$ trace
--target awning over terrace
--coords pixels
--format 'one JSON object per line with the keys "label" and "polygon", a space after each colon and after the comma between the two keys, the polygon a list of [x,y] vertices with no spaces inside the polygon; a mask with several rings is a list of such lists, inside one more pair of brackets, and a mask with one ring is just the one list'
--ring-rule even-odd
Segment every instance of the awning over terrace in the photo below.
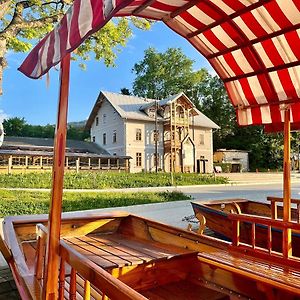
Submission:
{"label": "awning over terrace", "polygon": [[264,124],[274,124],[277,128],[281,127],[284,117],[283,107],[291,104],[291,123],[294,128],[300,128],[300,68],[299,64],[300,54],[300,0],[189,0],[145,0],[132,1],[126,0],[75,0],[74,4],[64,17],[59,25],[34,48],[20,68],[23,73],[32,78],[38,78],[59,62],[66,54],[79,46],[89,35],[103,27],[107,21],[113,17],[133,15],[162,21],[173,30],[185,38],[202,54],[206,57],[223,81],[225,85],[232,103],[236,108],[239,125]]}

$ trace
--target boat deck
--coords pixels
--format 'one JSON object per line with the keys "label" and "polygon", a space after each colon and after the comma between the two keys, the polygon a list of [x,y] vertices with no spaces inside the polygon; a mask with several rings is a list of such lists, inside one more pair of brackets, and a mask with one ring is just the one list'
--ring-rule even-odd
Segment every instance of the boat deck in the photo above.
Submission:
{"label": "boat deck", "polygon": [[[86,236],[74,237],[67,237],[63,239],[66,243],[79,253],[102,268],[115,275],[119,272],[122,279],[128,284],[131,280],[123,276],[122,273],[128,267],[129,273],[134,267],[140,266],[145,269],[153,264],[162,265],[158,270],[165,273],[166,276],[171,273],[166,270],[172,259],[177,267],[176,259],[180,260],[185,259],[189,262],[189,259],[197,258],[197,260],[212,267],[216,267],[238,273],[252,276],[254,280],[261,280],[262,277],[269,282],[274,282],[284,288],[297,291],[300,284],[300,271],[297,269],[268,262],[255,258],[251,256],[219,249],[209,252],[199,252],[153,241],[145,240],[140,240],[123,234],[116,233],[112,234],[90,234]],[[142,278],[135,279],[134,282],[140,281],[140,293],[150,299],[183,299],[183,294],[185,299],[229,299],[227,295],[194,283],[192,279],[195,276],[184,276],[182,281],[180,276],[173,282],[160,283],[156,286],[150,289],[143,290]],[[23,243],[23,250],[29,266],[31,263],[33,268],[34,259],[33,252],[35,252],[36,242]],[[77,299],[82,299],[84,288],[84,280],[77,274],[76,279]],[[67,300],[69,296],[70,280],[70,269],[67,273],[65,287],[65,297]],[[92,287],[91,294],[91,299],[102,299],[101,292]],[[144,275],[147,276],[146,270]]]}
{"label": "boat deck", "polygon": [[289,291],[292,291],[300,295],[299,285],[300,287],[300,272],[299,268],[289,266],[273,262],[240,253],[241,252],[230,251],[230,252],[219,249],[217,251],[206,253],[199,253],[198,258],[201,262],[206,263],[211,266],[219,268],[251,277],[255,280],[262,280],[273,284]]}
{"label": "boat deck", "polygon": [[[59,286],[60,299],[99,299],[108,300],[107,296],[112,299],[133,299],[137,300],[154,299],[192,299],[196,300],[209,299],[265,299],[266,294],[276,294],[279,298],[290,296],[290,300],[300,299],[300,263],[285,259],[276,261],[273,257],[263,259],[235,247],[230,243],[223,242],[210,237],[204,237],[194,233],[182,230],[139,217],[128,215],[115,217],[108,215],[101,218],[73,219],[65,219],[62,228],[62,237],[60,243],[60,263]],[[7,228],[15,228],[10,241],[21,246],[12,248],[15,254],[24,259],[23,269],[29,268],[30,277],[24,277],[27,282],[35,280],[35,286],[43,287],[45,252],[45,245],[47,238],[47,228],[40,223],[27,223],[18,219],[14,224],[8,220],[6,224]],[[133,296],[121,298],[129,293]],[[37,288],[36,294],[41,293]]]}
{"label": "boat deck", "polygon": [[[170,299],[174,300],[179,299],[193,299],[202,300],[206,299],[217,300],[223,300],[230,299],[229,296],[219,291],[214,290],[205,287],[201,284],[193,282],[187,278],[187,274],[188,266],[181,267],[181,270],[176,270],[177,274],[175,277],[172,267],[178,267],[178,261],[186,260],[187,264],[191,258],[197,260],[198,251],[190,250],[154,241],[146,240],[142,240],[123,234],[118,233],[102,234],[97,233],[84,236],[72,237],[67,237],[63,239],[68,245],[94,263],[120,279],[130,285],[137,286],[137,282],[140,287],[139,292],[148,299]],[[36,250],[36,242],[32,241],[22,244],[24,253],[27,263],[33,270],[35,258],[33,254]],[[84,291],[84,280],[78,273],[76,276],[76,299],[83,299]],[[69,299],[70,295],[70,275],[71,271],[70,267],[66,265],[66,275],[64,289],[64,295],[65,299]],[[155,267],[157,272],[161,272],[159,281],[152,288],[148,288],[149,284],[152,280],[152,274],[146,270]],[[102,293],[91,285],[91,295],[90,299],[102,299]],[[132,275],[124,276],[124,273],[130,273],[135,269],[139,270]],[[143,275],[137,273],[143,271]]]}
{"label": "boat deck", "polygon": [[66,242],[80,253],[86,256],[95,263],[105,269],[110,269],[128,266],[138,265],[155,261],[159,261],[190,253],[197,253],[193,251],[173,246],[160,243],[153,241],[141,240],[120,234],[114,233],[116,234],[90,234],[87,236],[68,238],[63,238]]}

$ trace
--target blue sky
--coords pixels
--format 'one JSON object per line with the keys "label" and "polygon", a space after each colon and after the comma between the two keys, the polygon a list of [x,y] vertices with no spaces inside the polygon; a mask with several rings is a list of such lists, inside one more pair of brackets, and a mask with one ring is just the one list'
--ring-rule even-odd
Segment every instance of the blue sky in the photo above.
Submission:
{"label": "blue sky", "polygon": [[[204,67],[211,69],[208,63],[185,39],[173,32],[162,23],[157,23],[152,26],[151,30],[146,32],[136,29],[134,31],[134,36],[119,55],[116,61],[116,67],[112,68],[105,67],[103,63],[99,62],[91,61],[87,63],[87,71],[81,71],[77,63],[73,61],[71,69],[70,92],[68,121],[79,121],[84,120],[88,117],[100,90],[104,90],[114,92],[119,92],[122,87],[131,88],[134,79],[134,75],[131,71],[134,64],[143,58],[144,50],[151,46],[161,51],[165,51],[169,47],[178,47],[182,48],[185,54],[195,61],[195,70]],[[46,79],[34,80],[28,78],[16,70],[26,56],[26,54],[21,54],[9,53],[7,57],[9,66],[4,73],[4,78],[3,87],[4,93],[0,100],[0,115],[11,117],[24,117],[29,124],[39,125],[54,124],[56,120],[58,89],[58,82],[59,72],[55,70],[50,71],[50,86],[46,88]]]}

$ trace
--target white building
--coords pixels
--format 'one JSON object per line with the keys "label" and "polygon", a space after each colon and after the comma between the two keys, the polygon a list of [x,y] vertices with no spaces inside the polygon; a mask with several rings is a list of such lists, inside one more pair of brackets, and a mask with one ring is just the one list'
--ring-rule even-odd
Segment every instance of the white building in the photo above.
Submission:
{"label": "white building", "polygon": [[130,168],[131,172],[156,171],[156,156],[158,170],[182,172],[213,172],[213,157],[212,130],[219,128],[216,124],[200,112],[183,92],[179,94],[163,100],[148,99],[101,91],[85,126],[90,130],[91,140],[103,148],[111,154],[119,156],[131,156]]}

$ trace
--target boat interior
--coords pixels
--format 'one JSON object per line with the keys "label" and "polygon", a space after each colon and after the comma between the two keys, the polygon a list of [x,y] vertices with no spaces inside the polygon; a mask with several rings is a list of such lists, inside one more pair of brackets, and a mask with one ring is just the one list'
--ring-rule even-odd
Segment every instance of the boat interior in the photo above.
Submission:
{"label": "boat interior", "polygon": [[[62,232],[59,247],[60,258],[59,279],[59,299],[253,299],[268,299],[265,295],[271,295],[271,299],[282,299],[283,295],[287,295],[292,299],[300,299],[299,285],[300,281],[300,262],[290,258],[283,261],[243,254],[233,244],[197,234],[124,213],[102,215],[73,213],[62,217]],[[40,299],[43,294],[46,257],[46,245],[48,236],[47,225],[47,216],[7,217],[4,224],[7,246],[15,260],[9,260],[22,298]]]}
{"label": "boat interior", "polygon": [[[240,214],[244,214],[256,216],[260,216],[267,217],[278,220],[283,218],[283,197],[267,197],[267,202],[261,202],[238,198],[234,199],[211,200],[209,201],[193,201],[192,203],[226,213]],[[300,199],[291,199],[292,206],[291,213],[291,220],[299,223],[300,209]]]}

